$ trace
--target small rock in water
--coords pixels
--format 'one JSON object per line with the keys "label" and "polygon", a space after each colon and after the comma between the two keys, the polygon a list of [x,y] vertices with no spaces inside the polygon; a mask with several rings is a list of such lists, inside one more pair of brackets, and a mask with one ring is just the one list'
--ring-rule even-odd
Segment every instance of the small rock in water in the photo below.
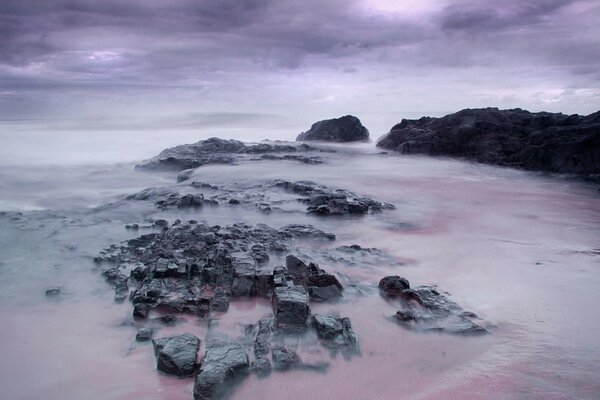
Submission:
{"label": "small rock in water", "polygon": [[386,276],[380,280],[379,285],[378,285],[383,296],[389,298],[401,297],[405,289],[410,289],[410,285],[408,280],[404,278],[397,276]]}
{"label": "small rock in water", "polygon": [[141,342],[148,341],[152,338],[153,332],[154,331],[150,328],[142,328],[137,332],[136,337],[136,341]]}
{"label": "small rock in water", "polygon": [[59,287],[53,287],[46,289],[45,294],[48,297],[55,297],[61,294],[61,288]]}

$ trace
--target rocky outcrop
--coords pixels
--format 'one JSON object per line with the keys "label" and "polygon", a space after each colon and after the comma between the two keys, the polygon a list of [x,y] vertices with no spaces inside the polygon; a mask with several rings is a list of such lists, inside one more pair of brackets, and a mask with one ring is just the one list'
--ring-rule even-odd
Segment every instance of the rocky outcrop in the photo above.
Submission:
{"label": "rocky outcrop", "polygon": [[[268,158],[257,158],[257,156],[275,154],[281,154],[275,158],[298,161],[309,164],[317,164],[322,161],[316,156],[297,156],[297,152],[308,152],[316,149],[305,144],[300,145],[272,144],[268,143],[248,144],[233,139],[229,140],[217,138],[211,138],[192,144],[181,145],[163,150],[160,154],[153,158],[136,165],[137,170],[162,170],[181,171],[199,167],[208,164],[234,164],[240,161],[268,159]],[[179,181],[184,181],[192,175],[189,171],[179,176]]]}
{"label": "rocky outcrop", "polygon": [[488,330],[476,322],[479,318],[473,313],[466,311],[461,307],[439,292],[435,287],[427,286],[411,287],[407,279],[396,276],[388,276],[380,279],[379,286],[382,296],[389,300],[397,300],[401,308],[395,315],[395,320],[407,329],[418,331],[440,332],[461,335],[480,335],[487,334]]}
{"label": "rocky outcrop", "polygon": [[353,354],[359,353],[359,349],[357,337],[351,325],[349,318],[343,318],[333,315],[323,315],[315,314],[313,317],[313,322],[319,338],[324,346],[332,350],[341,350],[345,356],[349,356]]}
{"label": "rocky outcrop", "polygon": [[565,174],[574,174],[594,180],[600,180],[600,111],[586,116],[542,112],[532,113],[521,109],[501,110],[494,108],[468,109],[439,118],[424,117],[417,120],[404,120],[378,141],[377,146],[407,154],[420,154],[454,156],[484,163]]}
{"label": "rocky outcrop", "polygon": [[183,377],[192,376],[195,370],[197,353],[200,345],[200,340],[195,336],[186,332],[185,334],[160,338],[153,340],[154,351],[157,361],[157,369],[164,373]]}
{"label": "rocky outcrop", "polygon": [[364,142],[369,140],[369,131],[365,128],[357,117],[351,115],[347,115],[342,117],[333,119],[319,121],[313,124],[309,130],[298,135],[296,141],[320,141],[344,143],[345,142]]}

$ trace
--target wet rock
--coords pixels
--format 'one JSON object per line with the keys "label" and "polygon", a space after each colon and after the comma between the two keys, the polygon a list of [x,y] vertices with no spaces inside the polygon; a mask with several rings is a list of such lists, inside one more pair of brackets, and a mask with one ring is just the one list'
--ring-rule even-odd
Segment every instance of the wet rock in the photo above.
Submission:
{"label": "wet rock", "polygon": [[300,134],[296,139],[298,141],[318,141],[341,142],[369,141],[369,132],[362,124],[358,118],[350,115],[347,115],[339,118],[319,121],[312,125],[309,130]]}
{"label": "wet rock", "polygon": [[295,256],[289,255],[286,259],[286,274],[290,276],[292,281],[297,285],[301,285],[307,288],[310,296],[310,299],[314,301],[325,301],[340,297],[342,294],[343,287],[335,276],[327,273],[323,270],[313,263],[307,265]]}
{"label": "wet rock", "polygon": [[157,369],[162,372],[180,377],[193,376],[196,366],[196,359],[200,344],[200,340],[195,336],[186,332],[185,334],[160,338],[153,340],[153,345],[155,354],[157,361]]}
{"label": "wet rock", "polygon": [[286,145],[265,143],[253,144],[248,144],[235,140],[228,140],[217,138],[211,138],[192,144],[182,145],[171,148],[165,149],[157,156],[140,164],[136,165],[136,169],[143,170],[166,170],[179,171],[197,168],[203,165],[210,164],[234,164],[238,162],[253,160],[248,155],[256,154],[279,153],[285,154],[310,151],[315,149],[307,146]]}
{"label": "wet rock", "polygon": [[201,207],[204,205],[205,199],[204,201],[204,196],[201,194],[193,195],[195,194],[186,194],[181,197],[178,201],[177,206],[179,208]]}
{"label": "wet rock", "polygon": [[359,351],[358,341],[355,333],[352,328],[349,318],[342,318],[332,315],[325,315],[315,314],[312,319],[319,338],[324,346],[333,350],[342,350],[347,354],[355,353]]}
{"label": "wet rock", "polygon": [[293,285],[289,286],[275,287],[274,294],[272,302],[274,314],[278,325],[304,326],[310,313],[309,304],[309,298],[307,290],[302,286]]}
{"label": "wet rock", "polygon": [[473,313],[466,311],[446,296],[440,293],[436,288],[428,286],[420,286],[413,288],[409,288],[408,281],[397,276],[384,277],[380,282],[381,293],[384,297],[397,300],[402,308],[395,315],[396,321],[406,328],[416,331],[428,331],[462,335],[480,335],[489,333],[486,329],[475,321],[478,317]]}
{"label": "wet rock", "polygon": [[61,293],[61,288],[59,287],[51,287],[47,289],[46,288],[45,295],[48,297],[55,297],[60,295]]}
{"label": "wet rock", "polygon": [[378,285],[383,296],[390,298],[399,297],[403,296],[403,291],[410,288],[409,280],[396,276],[386,276],[380,280],[379,285]]}
{"label": "wet rock", "polygon": [[146,319],[148,316],[150,308],[147,304],[139,303],[134,305],[133,314],[134,319]]}
{"label": "wet rock", "polygon": [[532,113],[521,109],[501,110],[494,108],[467,109],[439,118],[424,117],[418,120],[405,120],[391,128],[389,133],[380,139],[376,146],[408,154],[420,154],[456,156],[485,163],[558,173],[576,174],[594,180],[600,180],[600,111],[586,116],[542,112]]}
{"label": "wet rock", "polygon": [[137,332],[135,340],[139,342],[143,342],[151,340],[153,334],[153,330],[150,328],[142,328]]}
{"label": "wet rock", "polygon": [[300,360],[296,353],[282,346],[275,346],[271,349],[271,353],[273,362],[273,368],[279,371],[283,371],[295,368],[299,364]]}
{"label": "wet rock", "polygon": [[207,339],[205,355],[202,360],[201,366],[195,378],[194,387],[194,400],[210,400],[223,398],[227,391],[240,379],[246,376],[250,371],[250,365],[248,357],[241,345],[224,335],[220,334],[211,333]]}

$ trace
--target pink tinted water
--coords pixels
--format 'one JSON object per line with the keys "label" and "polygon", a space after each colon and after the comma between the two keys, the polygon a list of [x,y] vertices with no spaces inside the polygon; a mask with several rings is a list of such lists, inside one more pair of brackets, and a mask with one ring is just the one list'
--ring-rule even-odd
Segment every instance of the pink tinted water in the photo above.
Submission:
{"label": "pink tinted water", "polygon": [[[402,274],[414,284],[436,284],[460,304],[494,326],[488,337],[457,337],[409,332],[388,320],[396,308],[375,294],[348,298],[343,304],[314,304],[313,312],[335,312],[350,317],[360,341],[362,356],[348,361],[311,348],[300,348],[301,358],[327,358],[332,364],[326,373],[295,371],[273,374],[263,381],[251,376],[234,389],[231,399],[488,399],[599,399],[600,353],[597,336],[600,325],[600,239],[600,202],[595,187],[513,171],[451,161],[366,155],[335,161],[314,170],[292,164],[284,170],[273,170],[271,163],[224,168],[210,166],[202,170],[204,180],[213,183],[243,179],[247,176],[305,178],[309,170],[311,179],[362,193],[397,204],[397,210],[356,220],[310,220],[314,223],[337,234],[338,238],[332,246],[357,243],[367,247],[379,247],[407,264],[401,267],[386,264],[368,268],[322,265],[328,271],[344,274],[361,284],[374,286],[386,274]],[[156,372],[150,345],[132,346],[135,329],[126,324],[131,306],[111,304],[109,291],[101,288],[99,294],[91,292],[57,302],[39,301],[26,306],[0,306],[0,349],[4,359],[0,364],[0,399],[190,399],[192,380],[165,377]],[[229,312],[219,317],[219,328],[236,337],[246,325],[271,312],[267,301],[234,302]],[[157,335],[187,331],[204,338],[207,323],[187,316],[187,323],[160,330]],[[275,214],[249,218],[276,226],[284,224],[286,217]],[[227,215],[201,215],[208,220]]]}

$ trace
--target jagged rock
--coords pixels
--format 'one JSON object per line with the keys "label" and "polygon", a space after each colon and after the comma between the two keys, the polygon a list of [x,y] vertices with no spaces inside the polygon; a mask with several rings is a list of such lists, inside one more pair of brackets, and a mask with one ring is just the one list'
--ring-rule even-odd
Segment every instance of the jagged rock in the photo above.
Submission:
{"label": "jagged rock", "polygon": [[288,349],[283,346],[272,346],[271,353],[273,362],[273,366],[275,370],[282,371],[288,370],[294,368],[299,364],[300,360],[296,353]]}
{"label": "jagged rock", "polygon": [[304,286],[308,289],[311,301],[325,301],[340,297],[342,294],[343,287],[334,275],[329,274],[313,263],[307,265],[295,256],[289,255],[286,259],[286,269],[285,273],[291,277],[291,279],[295,284]]}
{"label": "jagged rock", "polygon": [[295,153],[301,151],[305,152],[315,150],[308,146],[301,146],[261,143],[257,144],[248,144],[235,140],[228,140],[217,138],[211,138],[192,144],[181,145],[171,148],[165,149],[157,156],[140,164],[136,165],[136,169],[145,170],[170,170],[179,171],[197,168],[203,165],[210,164],[232,164],[244,160],[252,160],[252,158],[244,157],[244,155],[275,153]]}
{"label": "jagged rock", "polygon": [[334,350],[343,350],[347,355],[359,351],[358,341],[355,333],[352,328],[349,318],[342,318],[332,315],[325,315],[315,314],[313,317],[313,322],[319,338],[324,346]]}
{"label": "jagged rock", "polygon": [[136,337],[136,341],[141,342],[147,341],[151,340],[153,334],[153,330],[150,328],[142,328],[137,332]]}
{"label": "jagged rock", "polygon": [[210,400],[222,398],[237,380],[242,378],[250,372],[250,365],[248,357],[240,344],[221,334],[210,333],[206,343],[206,350],[199,370],[195,378],[194,389],[194,400]]}
{"label": "jagged rock", "polygon": [[407,280],[396,276],[387,276],[380,281],[381,294],[386,298],[398,300],[401,308],[395,315],[396,321],[408,329],[419,331],[431,331],[464,335],[480,335],[490,333],[485,328],[474,321],[479,318],[474,314],[465,310],[433,287],[427,286],[419,286],[411,289]]}
{"label": "jagged rock", "polygon": [[309,298],[307,290],[302,286],[290,286],[275,287],[274,294],[272,302],[274,314],[278,325],[284,325],[301,326],[305,325],[310,312],[309,305]]}
{"label": "jagged rock", "polygon": [[313,124],[309,130],[300,134],[296,139],[298,141],[318,141],[341,142],[346,142],[369,141],[369,131],[365,128],[357,117],[348,115],[342,117],[333,119],[319,121]]}
{"label": "jagged rock", "polygon": [[558,173],[577,174],[590,179],[600,180],[600,111],[586,116],[542,112],[534,114],[521,109],[501,110],[494,108],[484,109],[467,109],[439,118],[424,117],[418,120],[405,120],[391,128],[389,133],[380,139],[376,146],[409,154],[425,154],[463,157],[467,159],[485,163]]}
{"label": "jagged rock", "polygon": [[160,338],[153,340],[153,345],[155,354],[157,361],[157,369],[162,372],[180,377],[193,376],[196,366],[196,359],[200,344],[200,340],[195,336],[186,332],[185,334]]}

